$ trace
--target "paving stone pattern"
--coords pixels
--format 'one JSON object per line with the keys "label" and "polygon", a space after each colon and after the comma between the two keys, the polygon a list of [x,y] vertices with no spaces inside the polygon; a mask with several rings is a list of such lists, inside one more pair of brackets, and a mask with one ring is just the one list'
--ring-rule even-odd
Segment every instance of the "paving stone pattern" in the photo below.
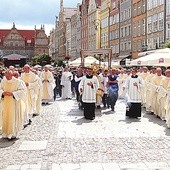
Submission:
{"label": "paving stone pattern", "polygon": [[167,128],[165,122],[155,117],[155,115],[147,114],[143,111],[142,118],[140,119],[129,119],[125,117],[125,105],[123,100],[118,100],[116,104],[115,112],[110,111],[102,113],[100,109],[96,109],[96,117],[93,121],[84,119],[82,111],[78,109],[78,103],[74,100],[58,100],[51,104],[43,106],[41,115],[33,118],[32,124],[20,132],[18,139],[14,141],[10,141],[0,138],[0,169],[13,169],[17,170],[21,169],[62,170],[139,170],[151,169],[170,170],[170,129]]}

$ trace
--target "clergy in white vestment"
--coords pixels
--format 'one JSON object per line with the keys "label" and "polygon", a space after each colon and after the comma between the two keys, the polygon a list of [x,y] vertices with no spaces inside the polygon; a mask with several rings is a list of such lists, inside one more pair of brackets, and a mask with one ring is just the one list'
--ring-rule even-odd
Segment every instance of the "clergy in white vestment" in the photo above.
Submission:
{"label": "clergy in white vestment", "polygon": [[28,124],[31,124],[32,120],[31,121],[34,111],[34,106],[36,102],[36,88],[38,85],[38,81],[37,76],[29,69],[31,69],[29,65],[27,64],[23,67],[24,71],[21,75],[21,80],[23,80],[24,81],[27,88],[27,94],[25,102],[26,106],[25,119],[26,119],[25,122],[28,120],[29,121]]}
{"label": "clergy in white vestment", "polygon": [[13,72],[9,70],[8,69],[5,73],[5,77],[2,81],[0,87],[0,97],[2,104],[2,137],[10,139],[16,138],[18,133],[22,128],[23,130],[23,113],[21,107],[22,109],[22,104],[21,100],[25,97],[26,93],[26,90],[23,83],[18,79],[17,79],[13,76]]}
{"label": "clergy in white vestment", "polygon": [[96,106],[97,108],[101,108],[102,100],[104,93],[103,77],[103,75],[98,75],[97,72],[97,68],[94,64],[93,69],[93,75],[97,77],[99,84],[99,86],[96,93]]}
{"label": "clergy in white vestment", "polygon": [[159,115],[160,110],[160,106],[158,102],[157,101],[158,94],[161,81],[164,77],[162,74],[162,70],[161,68],[157,68],[156,71],[156,77],[155,75],[151,81],[151,87],[152,85],[151,90],[151,100],[152,98],[151,103],[151,111],[154,112],[155,115]]}
{"label": "clergy in white vestment", "polygon": [[162,78],[162,80],[161,80],[159,89],[158,94],[157,101],[159,105],[159,109],[158,116],[163,120],[165,120],[166,114],[167,103],[168,105],[170,104],[166,102],[167,100],[167,95],[169,87],[170,81],[170,69],[167,69],[165,72],[166,77]]}
{"label": "clergy in white vestment", "polygon": [[170,82],[167,87],[168,87],[167,90],[167,96],[165,104],[166,115],[165,116],[166,123],[169,129],[170,127]]}
{"label": "clergy in white vestment", "polygon": [[73,74],[70,72],[68,67],[66,67],[64,72],[63,72],[61,77],[61,81],[60,85],[62,86],[62,98],[65,99],[71,99],[72,97],[71,86],[71,82],[73,78]]}
{"label": "clergy in white vestment", "polygon": [[148,75],[149,75],[148,70],[148,68],[147,67],[143,67],[143,71],[144,72],[140,73],[140,77],[144,80],[144,85],[142,89],[141,90],[142,104],[143,107],[146,107],[146,95],[147,89],[145,84],[145,80]]}
{"label": "clergy in white vestment", "polygon": [[42,100],[43,90],[43,86],[42,81],[38,74],[40,74],[36,71],[38,70],[32,69],[32,72],[36,75],[37,79],[37,85],[35,89],[35,91],[36,97],[35,95],[36,101],[33,107],[33,113],[34,111],[33,116],[36,116],[40,114],[42,107]]}
{"label": "clergy in white vestment", "polygon": [[146,78],[145,81],[146,95],[146,106],[145,104],[146,110],[147,112],[151,112],[151,106],[152,96],[151,98],[152,90],[152,83],[151,85],[152,80],[154,77],[155,75],[156,77],[156,68],[153,67],[150,71],[150,72]]}
{"label": "clergy in white vestment", "polygon": [[125,91],[123,89],[126,79],[127,78],[125,74],[124,70],[121,70],[118,76],[118,87],[119,85],[118,96],[120,98],[124,98],[125,96]]}
{"label": "clergy in white vestment", "polygon": [[40,77],[42,81],[43,87],[43,93],[42,102],[46,104],[47,103],[51,101],[54,101],[54,92],[53,90],[55,86],[55,82],[54,77],[52,73],[51,71],[50,73],[48,66],[46,66],[45,65],[44,70],[41,74]]}
{"label": "clergy in white vestment", "polygon": [[130,117],[135,118],[141,117],[141,101],[142,103],[141,94],[141,87],[142,89],[144,82],[143,84],[143,80],[139,75],[138,77],[137,72],[134,68],[132,71],[132,75],[128,77],[125,83],[125,87],[127,94],[128,98],[127,105],[128,103],[128,107],[126,111],[126,116]]}
{"label": "clergy in white vestment", "polygon": [[13,71],[13,75],[16,79],[20,80],[25,89],[25,94],[23,98],[21,100],[22,105],[21,103],[21,108],[23,115],[23,123],[24,127],[27,127],[25,126],[28,122],[27,121],[27,118],[25,114],[26,112],[26,106],[27,92],[27,88],[24,81],[20,79],[22,78],[18,76],[20,75],[19,74],[18,71]]}
{"label": "clergy in white vestment", "polygon": [[95,117],[95,109],[96,97],[96,93],[99,87],[99,83],[97,77],[93,75],[93,71],[92,68],[88,68],[87,71],[87,75],[83,77],[79,85],[79,90],[82,95],[82,99],[84,108],[84,115],[85,119],[88,119],[93,120]]}

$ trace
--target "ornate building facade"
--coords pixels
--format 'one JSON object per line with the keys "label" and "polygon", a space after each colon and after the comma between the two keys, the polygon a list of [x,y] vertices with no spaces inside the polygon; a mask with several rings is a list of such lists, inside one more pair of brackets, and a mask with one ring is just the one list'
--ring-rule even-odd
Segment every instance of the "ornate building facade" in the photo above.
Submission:
{"label": "ornate building facade", "polygon": [[3,57],[4,56],[12,54],[18,54],[24,56],[25,56],[30,59],[31,57],[44,53],[49,54],[49,49],[48,47],[49,43],[49,39],[45,33],[44,26],[40,26],[42,27],[40,29],[28,30],[19,30],[16,28],[14,23],[13,22],[13,27],[10,29],[0,29],[0,49],[3,53]]}

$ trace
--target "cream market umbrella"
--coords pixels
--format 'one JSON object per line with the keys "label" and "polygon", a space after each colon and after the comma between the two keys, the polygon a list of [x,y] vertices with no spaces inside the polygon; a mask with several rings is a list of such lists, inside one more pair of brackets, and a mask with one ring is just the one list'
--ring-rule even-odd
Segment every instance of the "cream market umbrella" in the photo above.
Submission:
{"label": "cream market umbrella", "polygon": [[130,66],[146,66],[148,62],[148,56],[143,56],[145,57],[141,57],[137,59],[131,61]]}
{"label": "cream market umbrella", "polygon": [[76,67],[80,66],[81,64],[81,58],[80,57],[74,60],[69,62],[69,66]]}
{"label": "cream market umbrella", "polygon": [[166,49],[161,49],[156,52],[153,54],[151,54],[155,56],[151,58],[148,60],[148,65],[150,66],[154,65],[152,66],[163,66],[167,67],[170,66],[170,49],[168,48],[164,48]]}
{"label": "cream market umbrella", "polygon": [[84,64],[85,66],[89,66],[93,64],[99,64],[99,59],[98,61],[95,57],[89,56],[87,57],[85,57],[84,60],[85,60]]}

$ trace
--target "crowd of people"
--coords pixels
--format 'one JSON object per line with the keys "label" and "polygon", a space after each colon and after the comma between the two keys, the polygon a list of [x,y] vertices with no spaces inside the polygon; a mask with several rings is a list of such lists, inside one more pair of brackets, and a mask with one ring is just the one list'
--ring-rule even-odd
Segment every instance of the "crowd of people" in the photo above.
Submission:
{"label": "crowd of people", "polygon": [[166,121],[167,126],[170,127],[170,70],[166,69],[163,74],[161,68],[154,68],[149,69],[145,67],[139,69],[135,68],[127,69],[119,69],[113,68],[109,70],[108,69],[100,68],[96,65],[93,65],[89,67],[82,67],[70,70],[68,67],[62,68],[55,68],[47,66],[40,68],[31,67],[31,66],[27,64],[22,68],[16,68],[13,66],[0,71],[1,82],[0,83],[0,128],[2,132],[2,137],[11,140],[15,139],[17,137],[17,133],[22,129],[31,124],[33,117],[39,115],[43,104],[45,105],[56,100],[57,95],[66,100],[72,99],[73,95],[75,96],[79,106],[83,111],[85,119],[89,119],[91,120],[95,119],[95,110],[97,109],[108,110],[114,113],[115,111],[115,105],[118,98],[123,98],[126,102],[126,116],[133,118],[137,118],[141,117],[141,107],[145,108],[146,112],[154,114],[161,119]]}

